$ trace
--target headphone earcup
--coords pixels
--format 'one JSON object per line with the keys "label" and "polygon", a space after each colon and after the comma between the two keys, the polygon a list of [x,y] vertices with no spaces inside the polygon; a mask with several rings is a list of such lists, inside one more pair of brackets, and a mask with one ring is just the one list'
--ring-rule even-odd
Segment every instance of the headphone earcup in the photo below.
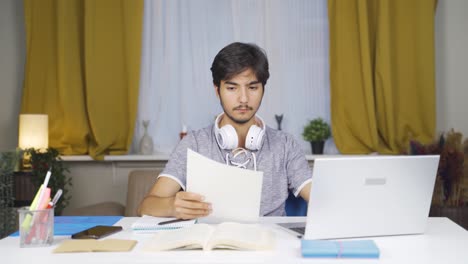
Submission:
{"label": "headphone earcup", "polygon": [[260,149],[262,142],[264,134],[264,130],[259,127],[255,125],[252,125],[249,129],[248,133],[247,133],[245,145],[247,149],[252,150],[256,150]]}
{"label": "headphone earcup", "polygon": [[237,148],[238,144],[238,137],[236,131],[234,127],[230,125],[226,125],[221,128],[217,130],[217,135],[216,135],[219,146],[223,149],[233,149]]}

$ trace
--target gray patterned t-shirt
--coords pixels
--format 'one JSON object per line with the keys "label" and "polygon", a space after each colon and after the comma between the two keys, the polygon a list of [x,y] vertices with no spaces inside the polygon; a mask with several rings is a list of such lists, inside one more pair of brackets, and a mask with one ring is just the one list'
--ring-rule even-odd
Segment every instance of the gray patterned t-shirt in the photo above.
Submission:
{"label": "gray patterned t-shirt", "polygon": [[256,165],[258,171],[263,171],[263,181],[260,214],[262,216],[281,216],[285,215],[285,202],[288,196],[288,189],[297,197],[302,188],[311,180],[312,173],[301,147],[290,135],[281,131],[275,130],[267,126],[261,148],[257,151],[249,151],[235,157],[230,150],[224,150],[220,148],[216,141],[213,125],[199,130],[189,132],[180,142],[170,156],[170,158],[165,168],[159,177],[169,177],[177,182],[185,191],[186,181],[187,148],[194,150],[204,156],[221,163],[226,164],[226,156],[228,153],[228,161],[230,164],[235,163],[246,163],[246,169],[254,169],[252,152],[255,154]]}

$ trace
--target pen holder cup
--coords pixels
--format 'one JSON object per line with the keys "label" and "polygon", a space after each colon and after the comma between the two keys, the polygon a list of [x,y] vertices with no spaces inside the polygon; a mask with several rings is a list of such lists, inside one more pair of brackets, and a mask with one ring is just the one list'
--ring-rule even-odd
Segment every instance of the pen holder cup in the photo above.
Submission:
{"label": "pen holder cup", "polygon": [[54,208],[39,210],[29,210],[29,207],[23,207],[18,209],[19,219],[19,224],[20,246],[21,248],[30,247],[41,247],[48,246],[52,245],[53,241],[54,231]]}

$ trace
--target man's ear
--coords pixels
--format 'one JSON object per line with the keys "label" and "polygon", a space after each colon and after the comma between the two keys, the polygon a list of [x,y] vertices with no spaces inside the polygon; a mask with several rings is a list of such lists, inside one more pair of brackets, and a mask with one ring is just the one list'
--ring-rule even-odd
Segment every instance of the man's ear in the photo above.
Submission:
{"label": "man's ear", "polygon": [[214,85],[214,89],[217,97],[220,98],[219,91],[219,90],[218,86]]}

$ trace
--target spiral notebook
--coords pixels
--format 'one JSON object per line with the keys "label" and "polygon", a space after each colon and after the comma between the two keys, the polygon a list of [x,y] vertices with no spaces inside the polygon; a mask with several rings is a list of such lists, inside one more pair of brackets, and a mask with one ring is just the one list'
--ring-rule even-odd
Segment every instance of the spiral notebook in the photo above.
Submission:
{"label": "spiral notebook", "polygon": [[148,233],[157,231],[164,230],[176,229],[190,226],[196,223],[196,219],[189,220],[176,222],[168,224],[160,225],[160,223],[166,221],[175,220],[175,218],[167,218],[144,215],[141,217],[130,226],[134,232],[144,233]]}

